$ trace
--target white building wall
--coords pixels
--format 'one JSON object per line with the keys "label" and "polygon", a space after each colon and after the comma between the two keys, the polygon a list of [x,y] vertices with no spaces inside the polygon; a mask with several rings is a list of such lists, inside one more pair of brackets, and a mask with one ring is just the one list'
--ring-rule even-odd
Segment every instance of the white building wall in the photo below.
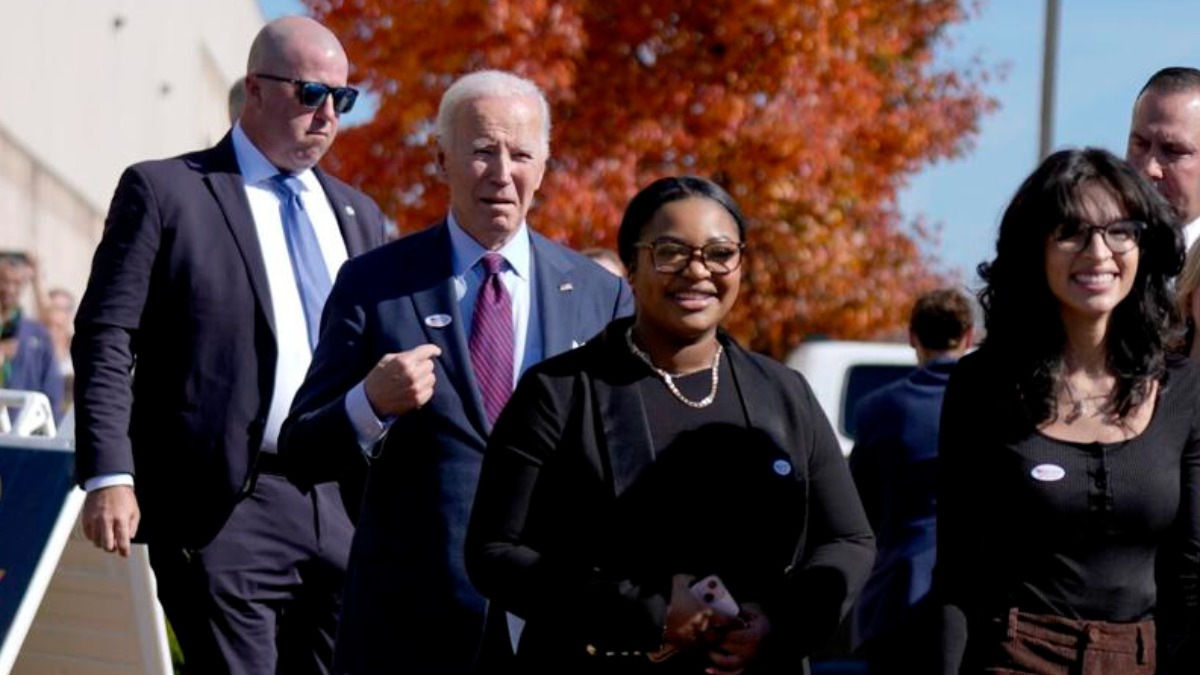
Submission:
{"label": "white building wall", "polygon": [[5,1],[0,34],[0,134],[0,250],[35,248],[42,263],[42,277],[48,287],[62,286],[79,294],[84,288],[92,252],[102,230],[102,220],[121,170],[138,160],[171,156],[213,144],[228,130],[227,88],[244,73],[248,47],[264,20],[256,0],[38,0],[31,2]]}

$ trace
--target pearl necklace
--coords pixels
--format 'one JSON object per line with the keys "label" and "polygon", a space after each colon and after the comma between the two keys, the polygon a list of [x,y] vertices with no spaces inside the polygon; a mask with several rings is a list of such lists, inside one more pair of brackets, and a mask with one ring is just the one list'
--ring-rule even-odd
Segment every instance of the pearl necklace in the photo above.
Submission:
{"label": "pearl necklace", "polygon": [[631,352],[655,372],[663,381],[668,389],[676,399],[690,407],[698,409],[707,407],[714,402],[719,382],[719,366],[723,350],[722,345],[718,344],[711,368],[711,392],[699,401],[693,401],[684,396],[674,383],[672,374],[654,365],[648,354],[639,348],[634,342],[632,336],[633,326],[627,330],[625,337]]}

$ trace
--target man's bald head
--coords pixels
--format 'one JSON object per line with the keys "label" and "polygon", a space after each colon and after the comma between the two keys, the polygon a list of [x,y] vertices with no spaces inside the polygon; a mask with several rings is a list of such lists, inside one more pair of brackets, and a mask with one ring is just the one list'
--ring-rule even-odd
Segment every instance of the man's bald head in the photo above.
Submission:
{"label": "man's bald head", "polygon": [[300,82],[318,83],[333,87],[344,87],[347,83],[349,65],[344,49],[334,34],[321,24],[307,17],[289,16],[272,21],[262,28],[252,44],[247,64],[246,98],[240,119],[241,126],[255,146],[281,171],[294,173],[308,169],[317,164],[331,146],[338,131],[339,119],[331,96],[327,95],[317,108],[306,107],[300,100]]}
{"label": "man's bald head", "polygon": [[274,72],[304,58],[302,51],[312,51],[323,52],[330,56],[339,56],[345,61],[344,49],[335,35],[327,28],[311,18],[299,16],[288,16],[274,20],[262,28],[251,45],[247,66],[247,73],[266,72]]}

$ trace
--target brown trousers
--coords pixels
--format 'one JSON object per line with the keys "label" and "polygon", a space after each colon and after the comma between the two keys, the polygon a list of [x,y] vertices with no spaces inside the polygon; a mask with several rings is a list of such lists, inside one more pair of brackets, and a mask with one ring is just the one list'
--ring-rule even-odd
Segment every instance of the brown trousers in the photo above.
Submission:
{"label": "brown trousers", "polygon": [[984,668],[984,672],[993,675],[1154,675],[1156,666],[1155,627],[1153,621],[1130,623],[1112,623],[1097,621],[1079,621],[1056,616],[1023,613],[1014,609],[1009,611],[1006,636],[1001,651],[1001,662]]}

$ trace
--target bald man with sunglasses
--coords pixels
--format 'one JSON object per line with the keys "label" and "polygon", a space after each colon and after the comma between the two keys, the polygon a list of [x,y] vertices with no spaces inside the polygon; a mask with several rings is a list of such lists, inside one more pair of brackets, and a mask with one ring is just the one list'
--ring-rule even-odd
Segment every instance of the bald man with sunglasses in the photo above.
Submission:
{"label": "bald man with sunglasses", "polygon": [[[84,534],[100,548],[127,557],[132,542],[147,543],[160,600],[180,642],[189,673],[328,674],[353,526],[346,507],[357,508],[357,493],[344,493],[337,481],[309,484],[293,480],[276,453],[279,428],[311,359],[326,295],[342,262],[382,243],[385,218],[369,198],[316,168],[338,134],[339,116],[352,109],[358,92],[347,86],[349,64],[337,37],[321,25],[304,17],[287,17],[264,26],[251,47],[245,80],[246,100],[234,128],[213,148],[170,159],[138,163],[125,171],[117,187],[77,317],[72,354],[76,368],[77,476],[87,493],[83,516]],[[365,465],[346,469],[360,477]]]}

